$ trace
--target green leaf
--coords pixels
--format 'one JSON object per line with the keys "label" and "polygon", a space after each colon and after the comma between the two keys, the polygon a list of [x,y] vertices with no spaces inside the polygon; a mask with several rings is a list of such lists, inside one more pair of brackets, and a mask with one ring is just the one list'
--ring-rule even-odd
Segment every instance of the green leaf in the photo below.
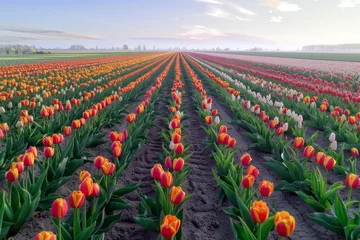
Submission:
{"label": "green leaf", "polygon": [[348,222],[348,216],[347,209],[338,192],[335,197],[335,201],[332,207],[332,211],[335,216],[336,216],[340,223],[343,227],[347,227],[346,226]]}
{"label": "green leaf", "polygon": [[327,213],[314,212],[316,213],[312,213],[308,214],[309,218],[314,222],[338,234],[344,235],[344,230],[341,224],[337,218],[332,215],[326,214]]}

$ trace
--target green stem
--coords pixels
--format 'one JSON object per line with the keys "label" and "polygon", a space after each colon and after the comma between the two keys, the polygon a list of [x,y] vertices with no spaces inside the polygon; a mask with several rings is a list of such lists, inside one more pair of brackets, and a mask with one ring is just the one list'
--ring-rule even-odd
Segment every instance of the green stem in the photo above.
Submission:
{"label": "green stem", "polygon": [[25,189],[28,190],[28,168],[26,168],[25,177]]}
{"label": "green stem", "polygon": [[352,190],[352,188],[349,188],[348,192],[347,201],[348,202],[352,201],[351,200]]}
{"label": "green stem", "polygon": [[12,184],[10,181],[9,186],[9,203],[11,207],[11,202],[12,188]]}
{"label": "green stem", "polygon": [[61,231],[61,218],[58,218],[58,237],[57,235],[58,239],[58,240],[62,240]]}
{"label": "green stem", "polygon": [[83,220],[82,224],[83,226],[83,230],[86,229],[86,210],[87,212],[86,204],[86,200],[85,198],[84,205],[83,216]]}
{"label": "green stem", "polygon": [[258,239],[261,240],[261,228],[262,224],[260,222],[259,225],[259,230]]}
{"label": "green stem", "polygon": [[35,175],[34,174],[35,164],[33,164],[32,167],[32,183],[35,184]]}

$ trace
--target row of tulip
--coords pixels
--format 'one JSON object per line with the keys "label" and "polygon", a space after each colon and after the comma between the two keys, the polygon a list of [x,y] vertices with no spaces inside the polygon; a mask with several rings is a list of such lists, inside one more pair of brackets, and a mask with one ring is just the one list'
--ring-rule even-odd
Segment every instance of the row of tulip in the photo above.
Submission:
{"label": "row of tulip", "polygon": [[[8,168],[10,160],[12,161],[13,156],[24,152],[28,144],[33,145],[40,144],[43,137],[55,133],[59,133],[64,127],[64,125],[70,125],[72,121],[78,118],[87,118],[95,114],[104,107],[108,105],[109,101],[108,97],[115,98],[123,101],[123,96],[119,97],[117,93],[107,87],[100,91],[92,101],[80,102],[80,100],[76,102],[66,104],[66,111],[59,111],[56,116],[53,107],[48,108],[52,116],[49,116],[48,111],[43,108],[44,116],[30,124],[17,130],[11,129],[12,134],[11,137],[6,137],[10,129],[7,123],[0,124],[0,131],[5,132],[6,142],[6,146],[4,150],[0,155],[0,172]],[[133,81],[138,82],[149,78],[151,74],[162,66],[167,61],[169,56],[165,59],[161,58],[161,63],[157,62],[155,70],[153,66],[150,71],[147,71],[151,65],[134,75],[131,73],[122,77],[118,81],[120,85],[125,84],[124,91],[122,87],[118,92],[121,94],[128,92],[134,88],[134,84]],[[111,118],[104,118],[105,122],[102,124],[113,124],[113,121],[117,121],[117,116],[120,112],[117,110],[111,115]],[[21,113],[23,116],[28,115],[27,110],[22,110]],[[39,125],[40,121],[42,121],[43,125]],[[113,85],[109,85],[110,88]],[[129,95],[130,98],[133,95]],[[126,102],[129,99],[125,99]]]}
{"label": "row of tulip", "polygon": [[[67,204],[66,200],[59,198],[54,201],[52,207],[52,217],[58,221],[52,220],[57,228],[57,239],[104,239],[104,233],[110,229],[116,222],[120,221],[122,212],[114,214],[110,213],[133,207],[120,197],[139,188],[140,182],[116,189],[121,172],[129,165],[136,152],[145,142],[146,133],[154,118],[154,107],[159,98],[157,94],[161,86],[161,82],[165,79],[174,59],[173,57],[156,79],[154,85],[145,94],[145,100],[137,108],[136,113],[129,113],[126,118],[127,124],[126,129],[121,133],[111,132],[109,138],[112,143],[109,152],[114,158],[113,162],[106,158],[101,156],[94,158],[93,164],[98,170],[96,174],[92,177],[90,173],[84,170],[80,172],[80,183],[79,190],[74,191],[69,198],[69,203],[74,210],[74,214],[68,217],[62,225],[61,220],[67,213]],[[41,232],[34,238],[39,240],[42,235],[47,236],[54,236],[53,232]],[[83,213],[81,219],[78,210],[83,206]],[[86,203],[87,199],[91,204],[91,207],[87,208]],[[101,168],[103,175],[98,174]],[[97,195],[100,198],[96,199]]]}
{"label": "row of tulip", "polygon": [[[357,239],[358,230],[353,225],[358,223],[358,216],[350,209],[351,205],[359,203],[355,200],[351,201],[351,190],[358,187],[358,178],[356,175],[356,167],[354,168],[355,159],[348,159],[352,162],[346,172],[348,173],[345,184],[349,189],[348,201],[344,202],[339,195],[339,190],[343,189],[344,185],[340,182],[335,183],[327,189],[327,171],[335,168],[336,163],[335,158],[343,162],[343,152],[337,153],[330,149],[326,151],[319,151],[316,155],[315,161],[323,165],[327,170],[324,178],[318,168],[311,168],[308,164],[308,160],[312,158],[315,154],[315,150],[312,146],[315,139],[311,139],[305,143],[304,139],[299,137],[294,140],[294,149],[302,149],[304,145],[308,146],[304,149],[304,158],[300,157],[297,151],[292,150],[288,141],[283,139],[282,134],[279,134],[279,137],[274,141],[273,139],[274,144],[270,144],[272,150],[275,154],[275,158],[267,158],[266,165],[278,174],[284,180],[277,185],[276,189],[286,191],[291,191],[297,194],[316,211],[322,211],[309,214],[309,216],[313,221],[322,225],[339,234],[346,236],[347,239]],[[249,126],[250,118],[255,118],[255,115],[244,115],[248,117],[247,124],[242,126],[249,131],[253,130]],[[222,87],[218,87],[218,94],[222,96],[229,94],[225,90],[220,91]],[[231,107],[231,109],[237,109],[236,113],[242,112],[240,105],[236,108]],[[331,220],[334,224],[330,226],[324,223]],[[357,156],[357,150],[353,149],[353,156]],[[229,104],[232,104],[231,97],[227,96]],[[330,214],[322,212],[332,210]],[[342,209],[342,212],[337,211],[336,209]],[[354,213],[356,217],[352,217]]]}
{"label": "row of tulip", "polygon": [[[14,186],[11,195],[19,195],[18,192],[23,195],[30,191],[31,198],[23,198],[16,197],[16,203],[14,199],[8,205],[7,213],[13,212],[13,215],[7,215],[5,219],[9,220],[17,225],[11,224],[7,231],[1,231],[4,235],[8,234],[13,235],[20,229],[35,209],[40,210],[46,210],[53,200],[60,196],[55,193],[58,188],[69,180],[71,176],[84,162],[84,157],[92,156],[84,151],[85,148],[104,143],[100,139],[105,135],[97,133],[106,123],[105,118],[110,120],[116,116],[117,121],[122,115],[120,113],[124,111],[123,102],[117,101],[120,97],[117,95],[113,95],[104,99],[104,102],[94,105],[101,108],[91,109],[96,113],[98,110],[102,114],[94,114],[88,119],[83,118],[72,121],[72,135],[70,126],[64,128],[64,134],[68,137],[71,133],[71,138],[66,145],[61,149],[60,144],[65,140],[61,134],[55,134],[51,137],[45,137],[42,143],[46,146],[44,150],[45,159],[41,162],[34,154],[27,153],[19,157],[17,161],[28,162],[24,165],[34,168],[34,159],[37,164],[40,171],[41,175],[37,178],[32,175],[32,182],[26,178],[16,187],[17,191],[15,193]],[[138,97],[132,97],[133,92],[131,91],[122,95],[126,102],[130,102]],[[146,82],[139,82],[135,89],[140,90],[146,86]],[[12,163],[10,170],[16,171]],[[24,211],[23,215],[18,216],[19,211]],[[29,188],[22,188],[21,185],[26,186],[30,184]],[[19,204],[28,207],[17,208]],[[16,179],[7,178],[7,180],[18,180]],[[17,219],[21,216],[22,220]]]}
{"label": "row of tulip", "polygon": [[182,90],[183,86],[181,79],[181,73],[179,59],[179,54],[177,54],[174,68],[175,78],[172,85],[171,92],[171,98],[162,99],[168,104],[169,115],[164,120],[164,126],[162,130],[163,144],[162,143],[163,153],[159,154],[160,162],[154,165],[150,172],[154,182],[155,197],[153,200],[150,196],[140,195],[141,200],[138,215],[135,220],[139,225],[149,230],[160,233],[160,236],[164,239],[182,239],[183,207],[184,202],[192,195],[186,195],[182,188],[183,184],[183,180],[190,171],[190,166],[184,166],[186,162],[192,155],[187,153],[190,146],[182,144],[185,138],[183,134],[184,127],[181,123],[187,116],[181,112],[182,97],[184,93]]}
{"label": "row of tulip", "polygon": [[[252,159],[248,152],[242,156],[239,163],[234,163],[234,155],[237,150],[236,145],[236,140],[230,137],[227,132],[227,128],[219,119],[217,115],[217,110],[210,107],[204,108],[204,104],[211,104],[211,98],[206,97],[200,87],[202,84],[186,61],[183,59],[185,67],[194,86],[197,91],[194,91],[194,100],[197,104],[198,111],[201,118],[203,118],[206,124],[206,131],[209,137],[208,143],[213,151],[213,156],[216,161],[217,167],[217,173],[213,171],[214,177],[220,186],[221,190],[220,199],[227,197],[233,206],[225,209],[224,212],[231,218],[231,222],[234,234],[237,239],[267,239],[270,232],[275,228],[280,237],[286,237],[292,234],[295,229],[295,219],[288,212],[284,211],[278,212],[274,215],[270,214],[269,208],[265,201],[260,199],[268,197],[273,193],[274,185],[270,182],[265,180],[261,181],[258,190],[252,189],[255,180],[259,173],[258,169],[252,165],[248,166]],[[209,118],[215,117],[215,121],[209,121]],[[245,174],[244,169],[245,165],[248,167]]]}
{"label": "row of tulip", "polygon": [[[341,107],[337,106],[334,107],[329,105],[328,101],[323,101],[317,110],[314,96],[311,101],[309,96],[304,97],[300,103],[292,97],[281,96],[276,89],[279,89],[270,82],[248,75],[238,74],[233,74],[228,70],[221,67],[219,69],[226,72],[221,74],[222,76],[233,82],[237,85],[243,88],[247,87],[249,88],[258,90],[256,97],[261,98],[259,91],[264,91],[264,87],[270,90],[264,92],[270,96],[266,99],[270,104],[279,108],[279,114],[293,117],[296,121],[296,116],[304,116],[304,124],[307,126],[325,131],[324,137],[329,138],[331,133],[336,133],[336,138],[337,142],[346,142],[346,149],[350,150],[351,147],[360,148],[360,127],[357,125],[359,121],[360,113],[356,113],[355,115],[351,115],[351,111],[348,109],[343,110]],[[287,91],[292,95],[296,93],[296,90],[283,88],[285,95]],[[282,97],[282,101],[272,103],[270,94],[277,99]],[[331,109],[331,115],[324,113],[327,109]],[[301,94],[297,93],[298,99],[302,99]],[[333,143],[334,148],[336,151],[337,144]],[[235,80],[230,76],[236,77],[236,76],[240,77]],[[352,133],[354,128],[357,128],[357,132]],[[298,114],[290,110],[292,107]],[[300,136],[297,131],[293,134]],[[214,71],[218,71],[215,67]],[[255,96],[254,91],[253,94]]]}

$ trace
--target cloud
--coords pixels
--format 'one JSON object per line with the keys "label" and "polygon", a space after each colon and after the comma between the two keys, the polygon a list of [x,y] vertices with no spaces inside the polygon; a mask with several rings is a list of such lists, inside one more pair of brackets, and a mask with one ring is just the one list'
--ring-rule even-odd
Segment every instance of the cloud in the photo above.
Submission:
{"label": "cloud", "polygon": [[213,8],[208,12],[206,13],[207,15],[218,18],[228,18],[230,14],[226,12],[219,8]]}
{"label": "cloud", "polygon": [[205,3],[214,4],[222,5],[223,3],[219,1],[215,0],[196,0],[197,2],[201,2]]}
{"label": "cloud", "polygon": [[338,7],[343,8],[350,8],[354,7],[358,4],[360,4],[360,0],[340,0],[340,5],[339,3]]}
{"label": "cloud", "polygon": [[297,11],[301,10],[300,6],[297,4],[290,3],[285,1],[275,0],[260,0],[260,4],[264,6],[271,7],[280,11],[286,12],[290,12]]}
{"label": "cloud", "polygon": [[252,11],[242,7],[234,4],[235,9],[240,13],[243,14],[251,16],[255,16],[256,14],[256,13]]}
{"label": "cloud", "polygon": [[200,25],[195,25],[191,27],[187,27],[185,25],[183,28],[187,29],[187,31],[182,33],[177,34],[180,36],[181,36],[185,37],[189,39],[198,40],[202,40],[214,37],[225,36],[225,34],[221,33],[219,30]]}
{"label": "cloud", "polygon": [[237,19],[241,21],[246,21],[247,22],[252,21],[252,19],[240,17],[241,16],[236,16],[236,20]]}
{"label": "cloud", "polygon": [[94,40],[100,40],[100,38],[95,36],[71,33],[62,31],[55,30],[51,30],[35,29],[18,27],[6,26],[0,25],[0,30],[3,31],[13,32],[18,33],[36,35],[41,35],[48,38],[48,39],[52,39],[59,40],[57,39],[64,40],[85,39]]}
{"label": "cloud", "polygon": [[27,41],[32,41],[37,40],[39,39],[27,37],[11,36],[1,36],[0,39],[0,43],[13,43]]}
{"label": "cloud", "polygon": [[270,17],[270,22],[279,23],[282,21],[282,17],[280,16],[276,16],[278,17]]}

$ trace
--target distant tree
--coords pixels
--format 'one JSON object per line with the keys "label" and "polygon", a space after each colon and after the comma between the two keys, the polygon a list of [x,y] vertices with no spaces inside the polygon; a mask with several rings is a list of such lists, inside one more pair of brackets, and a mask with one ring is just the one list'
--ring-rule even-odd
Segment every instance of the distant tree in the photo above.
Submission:
{"label": "distant tree", "polygon": [[146,47],[147,46],[143,45],[143,51],[146,51]]}
{"label": "distant tree", "polygon": [[141,45],[139,43],[138,47],[138,51],[141,51]]}
{"label": "distant tree", "polygon": [[124,50],[129,50],[129,49],[128,45],[124,44],[122,48]]}

